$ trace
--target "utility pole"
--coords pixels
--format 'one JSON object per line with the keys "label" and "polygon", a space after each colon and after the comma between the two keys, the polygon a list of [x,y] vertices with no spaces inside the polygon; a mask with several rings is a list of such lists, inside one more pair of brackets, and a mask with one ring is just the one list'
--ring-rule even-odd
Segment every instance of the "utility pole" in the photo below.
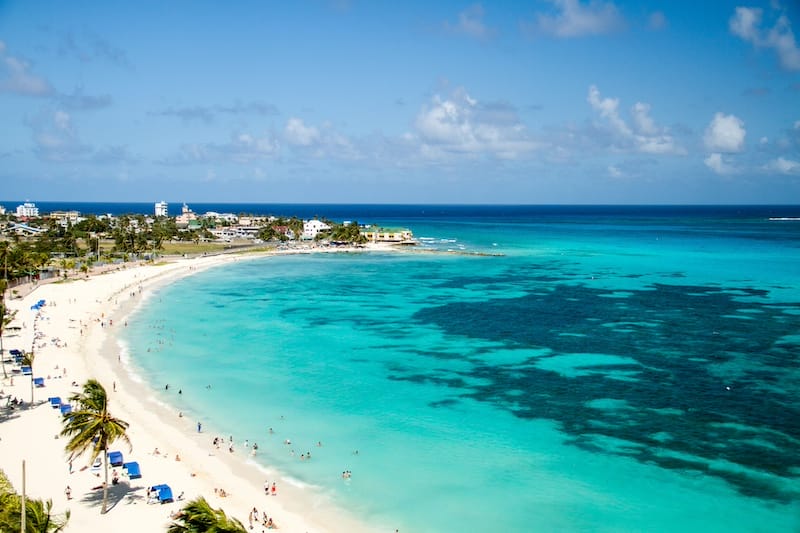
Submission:
{"label": "utility pole", "polygon": [[26,469],[25,471],[26,465],[24,458],[22,461],[22,483],[21,506],[21,526],[20,533],[25,533],[26,529]]}

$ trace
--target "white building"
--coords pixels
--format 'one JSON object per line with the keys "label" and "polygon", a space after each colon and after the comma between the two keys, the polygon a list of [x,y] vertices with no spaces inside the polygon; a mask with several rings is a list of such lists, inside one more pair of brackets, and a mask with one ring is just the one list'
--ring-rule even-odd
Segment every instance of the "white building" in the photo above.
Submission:
{"label": "white building", "polygon": [[331,228],[329,225],[316,219],[311,220],[303,222],[303,230],[302,239],[315,239],[319,233],[330,230]]}
{"label": "white building", "polygon": [[155,217],[168,217],[168,203],[164,201],[160,201],[155,203]]}
{"label": "white building", "polygon": [[22,218],[35,218],[39,216],[39,210],[34,203],[30,202],[26,202],[21,205],[17,206],[16,211],[16,216]]}

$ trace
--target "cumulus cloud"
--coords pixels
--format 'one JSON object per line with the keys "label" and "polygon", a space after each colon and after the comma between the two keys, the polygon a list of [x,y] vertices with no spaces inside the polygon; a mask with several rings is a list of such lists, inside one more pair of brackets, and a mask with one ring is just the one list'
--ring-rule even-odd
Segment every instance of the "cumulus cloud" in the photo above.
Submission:
{"label": "cumulus cloud", "polygon": [[87,155],[92,150],[80,141],[78,134],[73,124],[71,115],[64,111],[58,110],[51,113],[43,113],[32,119],[29,123],[33,137],[34,145],[34,151],[40,159],[52,162],[65,162],[79,159]]}
{"label": "cumulus cloud", "polygon": [[304,146],[309,146],[318,142],[320,138],[320,134],[318,129],[312,126],[306,126],[302,120],[298,118],[290,118],[287,122],[284,132],[285,137],[288,142],[293,145]]}
{"label": "cumulus cloud", "polygon": [[728,175],[736,173],[735,167],[734,167],[726,162],[721,153],[711,153],[704,161],[705,165],[719,175]]}
{"label": "cumulus cloud", "polygon": [[292,116],[287,122],[283,132],[283,137],[289,147],[293,150],[315,158],[323,158],[327,157],[339,159],[363,159],[362,153],[347,136],[337,131],[330,123],[326,122],[318,126],[308,125],[301,119]]}
{"label": "cumulus cloud", "polygon": [[710,123],[705,132],[704,141],[706,148],[711,152],[740,152],[743,148],[746,132],[743,121],[734,115],[726,115],[720,112],[717,112]]}
{"label": "cumulus cloud", "polygon": [[458,13],[457,23],[444,22],[445,30],[479,39],[485,39],[491,36],[493,31],[486,26],[484,22],[484,10],[481,4],[475,4]]}
{"label": "cumulus cloud", "polygon": [[32,72],[30,64],[19,58],[8,54],[6,50],[6,46],[4,42],[0,40],[0,92],[12,93],[27,96],[49,96],[53,94],[54,90],[48,81]]}
{"label": "cumulus cloud", "polygon": [[612,138],[612,142],[616,149],[651,154],[681,154],[685,153],[684,149],[677,145],[667,128],[657,126],[650,114],[650,104],[638,102],[631,108],[632,126],[619,113],[619,100],[615,98],[603,98],[598,88],[592,84],[589,88],[587,100],[590,105],[602,118],[605,126]]}
{"label": "cumulus cloud", "polygon": [[518,158],[540,148],[541,144],[533,140],[512,107],[507,104],[481,104],[463,89],[458,89],[448,97],[435,96],[419,111],[414,124],[414,133],[407,135],[407,140],[419,143],[421,153],[430,158],[439,158],[458,155],[489,156],[510,159]]}
{"label": "cumulus cloud", "polygon": [[224,143],[197,143],[185,144],[181,146],[178,153],[162,160],[161,163],[178,165],[185,164],[195,164],[217,162],[230,162],[243,164],[255,161],[274,158],[278,155],[280,146],[277,140],[271,135],[259,137],[244,132],[231,135],[231,141]]}
{"label": "cumulus cloud", "polygon": [[800,175],[800,162],[784,158],[785,157],[778,157],[768,163],[765,167],[766,170],[782,174],[791,175]]}
{"label": "cumulus cloud", "polygon": [[563,38],[579,37],[583,36],[607,34],[622,30],[625,25],[624,19],[613,2],[607,2],[600,0],[591,0],[587,3],[583,3],[579,0],[550,0],[555,8],[555,13],[551,14],[538,13],[533,22],[523,24],[523,30],[531,34],[537,35],[541,34]]}
{"label": "cumulus cloud", "polygon": [[735,35],[759,48],[773,49],[776,53],[783,68],[787,70],[795,71],[800,70],[800,52],[788,17],[784,13],[779,16],[772,27],[762,27],[763,12],[762,8],[737,7],[729,22],[729,30]]}

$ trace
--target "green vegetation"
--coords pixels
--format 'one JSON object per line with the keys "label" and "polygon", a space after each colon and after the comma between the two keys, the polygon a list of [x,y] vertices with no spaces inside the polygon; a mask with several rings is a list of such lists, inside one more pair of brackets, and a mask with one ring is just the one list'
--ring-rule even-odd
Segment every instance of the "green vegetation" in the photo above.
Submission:
{"label": "green vegetation", "polygon": [[220,509],[213,509],[203,497],[188,502],[179,512],[175,520],[167,529],[168,533],[243,533],[247,531],[242,523],[236,519],[228,516]]}
{"label": "green vegetation", "polygon": [[[52,515],[52,500],[25,499],[25,533],[54,533],[64,530],[70,516],[69,510],[63,515]],[[17,494],[5,474],[0,469],[0,532],[21,532],[21,510],[22,502],[21,495]]]}
{"label": "green vegetation", "polygon": [[73,394],[69,399],[78,405],[77,410],[65,415],[61,435],[71,437],[65,447],[70,460],[89,450],[91,462],[103,452],[105,479],[103,486],[103,498],[101,514],[105,514],[107,510],[108,478],[108,451],[109,445],[118,440],[126,442],[130,449],[130,442],[126,433],[129,423],[114,417],[108,411],[108,396],[103,386],[96,379],[90,379],[83,386],[81,392]]}

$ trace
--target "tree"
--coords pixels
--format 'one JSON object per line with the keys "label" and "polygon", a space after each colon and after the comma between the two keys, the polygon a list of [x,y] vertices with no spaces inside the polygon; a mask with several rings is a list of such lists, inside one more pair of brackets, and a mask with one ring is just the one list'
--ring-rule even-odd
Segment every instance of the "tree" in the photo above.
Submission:
{"label": "tree", "polygon": [[109,445],[118,440],[123,440],[131,450],[131,443],[126,433],[129,423],[114,417],[108,411],[108,398],[105,388],[95,379],[90,379],[82,386],[82,391],[71,396],[69,400],[77,403],[77,409],[65,415],[63,421],[64,426],[60,435],[70,437],[65,448],[69,455],[70,460],[88,451],[90,452],[90,462],[94,461],[102,451],[104,458],[105,481],[103,485],[103,497],[101,514],[105,514],[107,510],[108,476],[108,451]]}
{"label": "tree", "polygon": [[[22,365],[30,367],[31,371],[31,405],[33,405],[34,399],[34,381],[33,364],[35,360],[35,354],[33,350],[29,352],[25,352],[22,358]],[[34,337],[33,343],[35,344],[36,340]]]}
{"label": "tree", "polygon": [[[52,500],[48,500],[26,499],[25,506],[26,510],[25,515],[26,521],[24,533],[55,533],[63,530],[66,526],[71,513],[67,511],[62,515],[52,515]],[[0,494],[0,531],[16,532],[21,530],[21,498],[18,494],[10,492]]]}
{"label": "tree", "polygon": [[11,311],[7,309],[5,301],[5,295],[7,287],[7,280],[3,278],[0,282],[0,360],[2,363],[3,377],[7,378],[7,373],[5,365],[5,353],[3,345],[3,334],[6,326],[11,323],[16,314],[16,311]]}
{"label": "tree", "polygon": [[245,527],[239,520],[227,516],[222,509],[213,509],[202,496],[188,502],[179,512],[175,520],[167,529],[167,533],[247,533]]}

